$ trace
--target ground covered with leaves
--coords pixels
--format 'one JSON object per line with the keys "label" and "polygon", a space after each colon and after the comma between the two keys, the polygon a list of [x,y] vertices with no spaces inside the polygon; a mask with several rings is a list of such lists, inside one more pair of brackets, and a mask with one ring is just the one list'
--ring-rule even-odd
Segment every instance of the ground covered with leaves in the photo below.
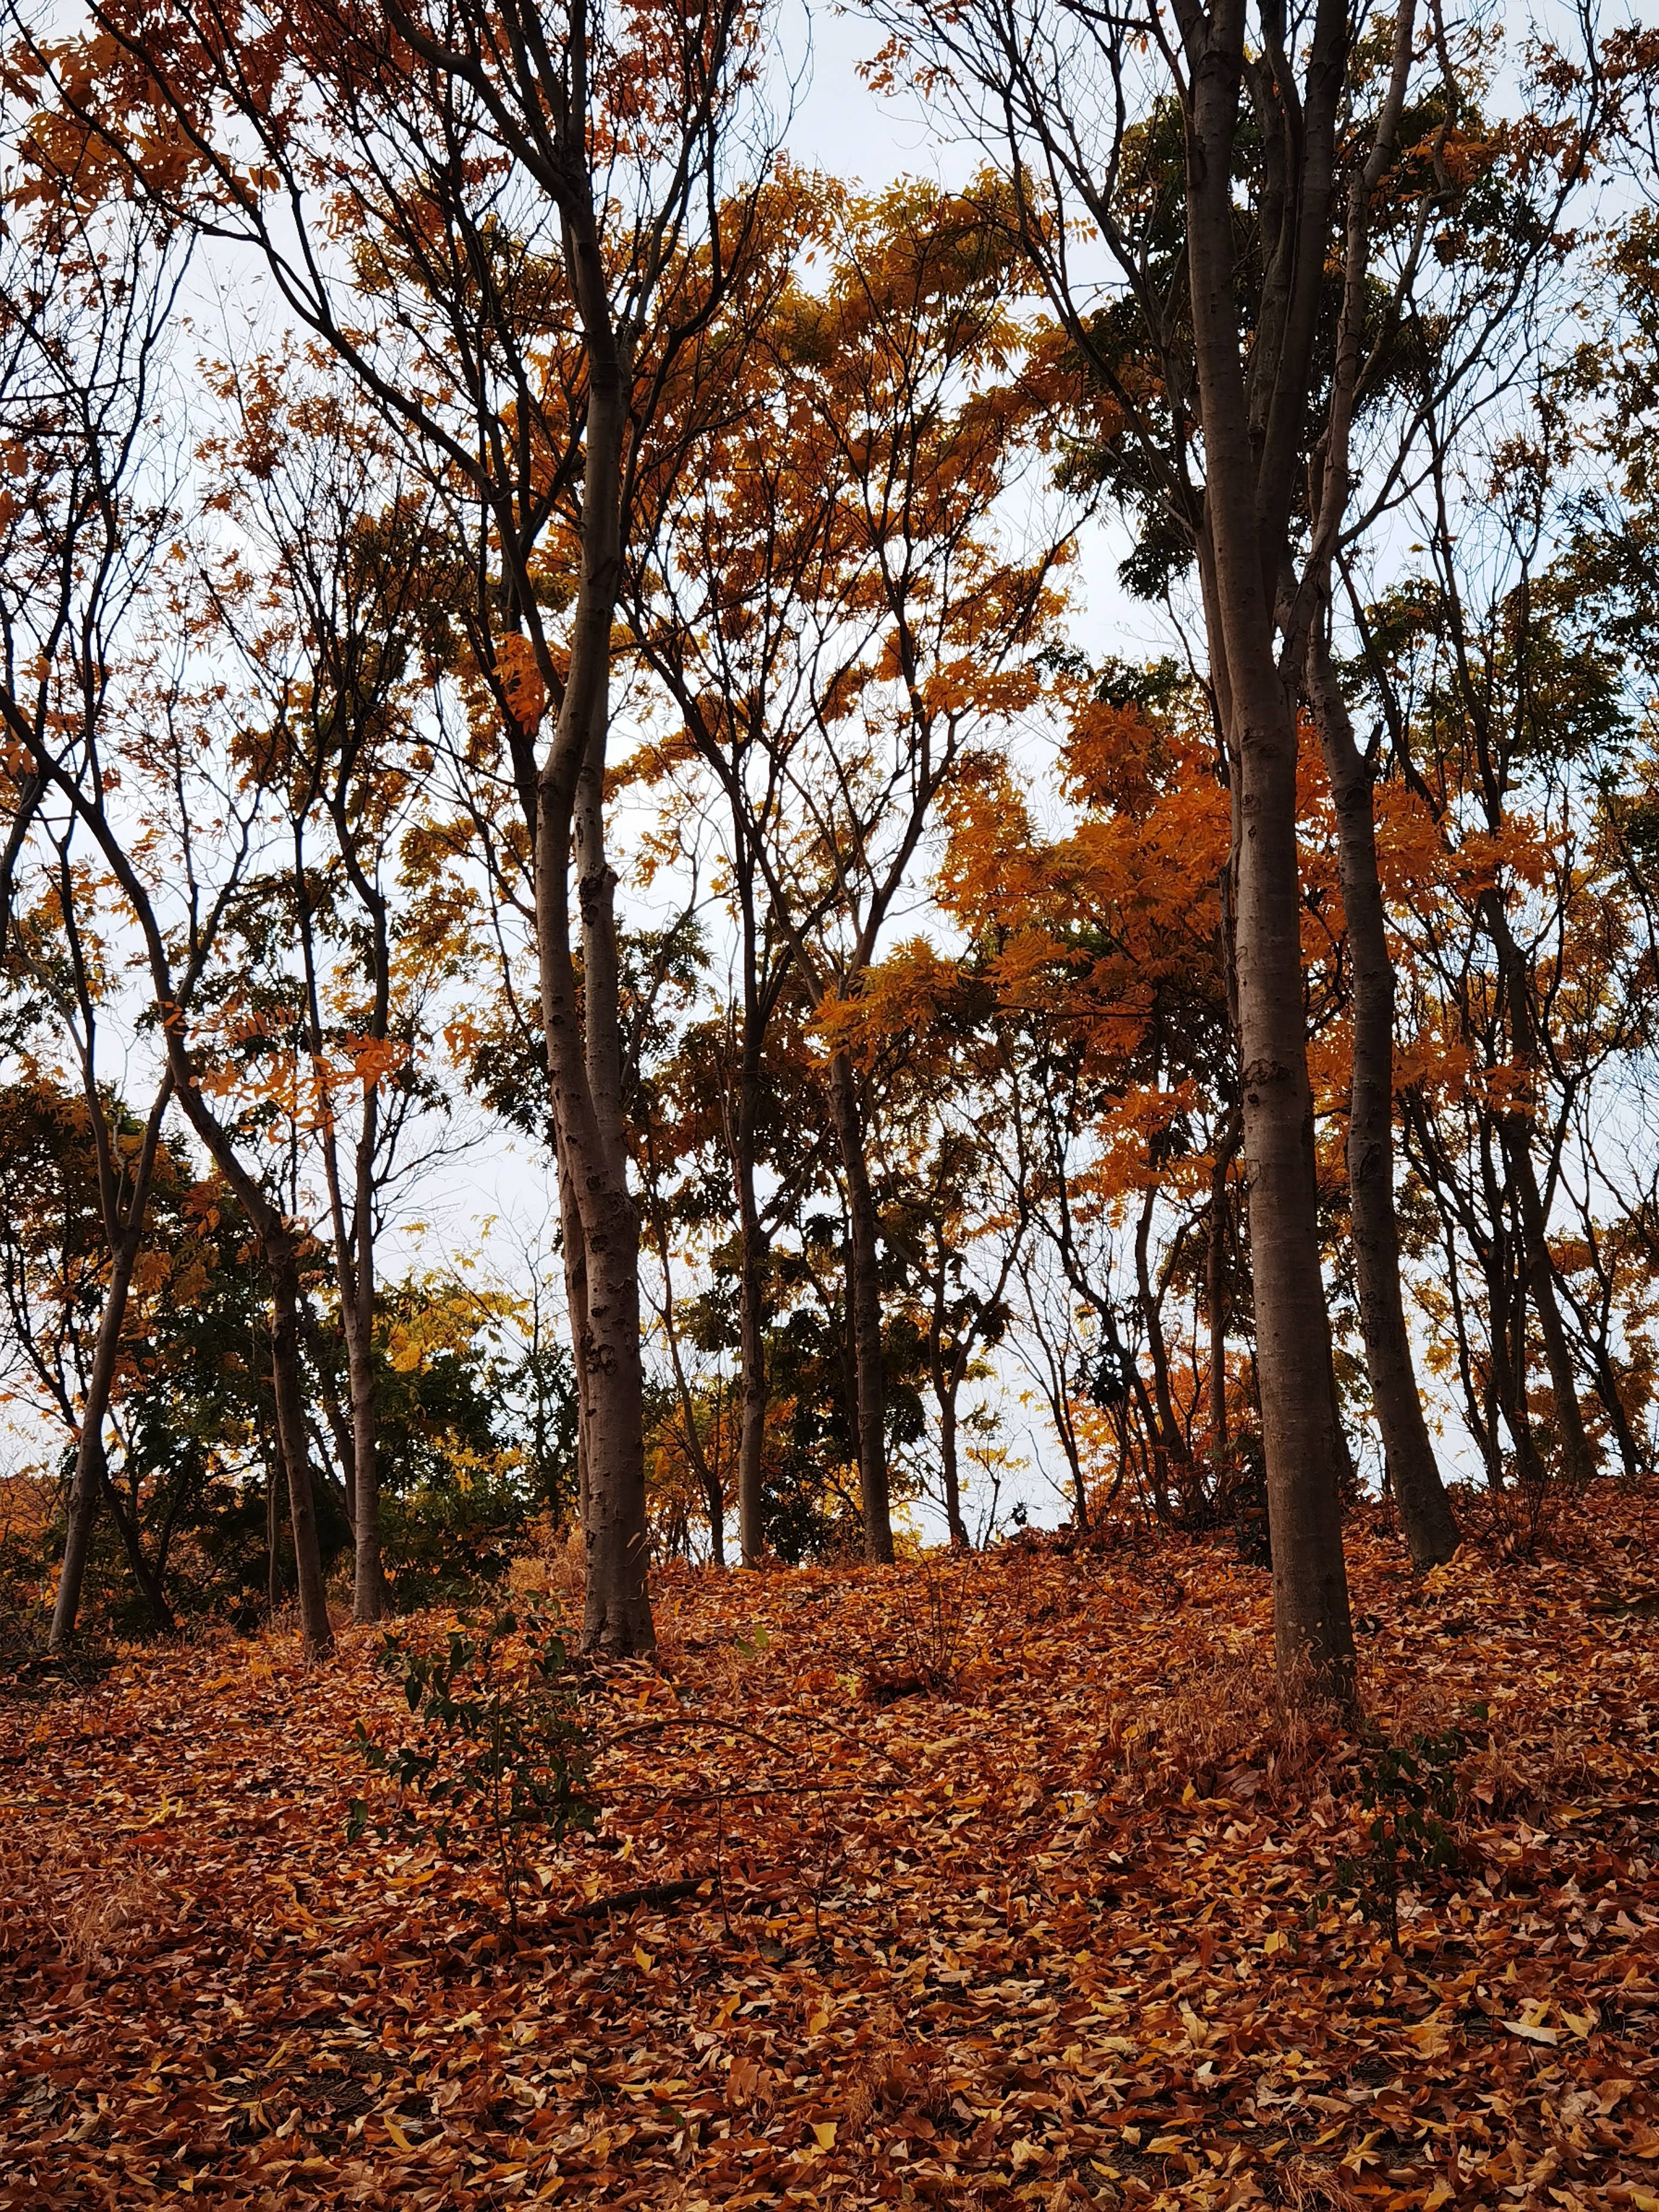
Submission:
{"label": "ground covered with leaves", "polygon": [[584,1684],[599,1825],[540,1863],[514,1938],[501,1925],[498,1873],[466,1836],[346,1835],[351,1801],[374,1793],[354,1724],[392,1741],[410,1717],[362,1630],[315,1670],[280,1636],[126,1651],[95,1681],[15,1683],[3,1710],[0,2203],[33,2207],[133,2207],[180,2196],[222,2205],[963,2205],[1622,2206],[1659,2212],[1659,1498],[1607,1490],[1557,1513],[1530,1558],[1500,1517],[1484,1518],[1454,1563],[1419,1581],[1380,1524],[1350,1532],[1370,1739],[1280,1711],[1266,1670],[1268,1578],[1215,1542],[1013,1547],[955,1565],[660,1577],[659,1659]]}

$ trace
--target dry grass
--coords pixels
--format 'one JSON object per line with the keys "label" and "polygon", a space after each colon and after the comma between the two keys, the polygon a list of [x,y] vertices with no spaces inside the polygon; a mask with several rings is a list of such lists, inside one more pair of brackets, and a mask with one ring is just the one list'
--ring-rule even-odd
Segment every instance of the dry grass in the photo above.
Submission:
{"label": "dry grass", "polygon": [[106,1973],[118,1970],[141,1946],[153,1942],[167,1923],[169,1898],[160,1882],[140,1862],[131,1857],[87,1869],[81,1887],[61,1905],[57,1931],[63,1956],[86,1972]]}
{"label": "dry grass", "polygon": [[896,2015],[891,2015],[872,2033],[849,2080],[845,2110],[848,2126],[854,2136],[860,2136],[877,2121],[900,2122],[904,2115],[914,2114],[934,2123],[949,2112],[953,2093],[942,2054],[937,2047],[907,2034]]}
{"label": "dry grass", "polygon": [[580,1603],[585,1582],[586,1561],[583,1536],[578,1526],[560,1529],[545,1513],[532,1524],[527,1549],[510,1563],[507,1577],[508,1592],[519,1601],[554,1597]]}
{"label": "dry grass", "polygon": [[1116,1777],[1115,1796],[1149,1804],[1182,1799],[1188,1789],[1196,1798],[1265,1796],[1271,1800],[1311,1780],[1342,1739],[1341,1718],[1335,1708],[1286,1689],[1263,1654],[1216,1648],[1152,1698],[1113,1705],[1097,1755],[1095,1779]]}
{"label": "dry grass", "polygon": [[1274,2176],[1280,2203],[1294,2212],[1359,2212],[1365,2201],[1338,2166],[1317,2161],[1306,2154],[1297,2154],[1280,2163]]}
{"label": "dry grass", "polygon": [[1518,1700],[1498,1706],[1486,1726],[1486,1741],[1470,1754],[1460,1778],[1472,1803],[1488,1817],[1502,1819],[1516,1814],[1538,1814],[1560,1800],[1583,1791],[1597,1779],[1598,1769],[1578,1733],[1537,1711],[1517,1710]]}

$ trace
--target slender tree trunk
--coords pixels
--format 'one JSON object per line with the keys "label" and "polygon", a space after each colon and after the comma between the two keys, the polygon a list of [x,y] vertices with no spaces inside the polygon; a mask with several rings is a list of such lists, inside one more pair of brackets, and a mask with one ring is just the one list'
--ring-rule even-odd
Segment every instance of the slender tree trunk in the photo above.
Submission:
{"label": "slender tree trunk", "polygon": [[940,1267],[928,1334],[928,1369],[940,1419],[941,1469],[949,1540],[952,1549],[969,1549],[968,1537],[961,1510],[958,1444],[957,1395],[963,1364],[959,1349],[954,1349],[947,1364],[944,1351],[942,1305],[945,1255],[939,1252]]}
{"label": "slender tree trunk", "polygon": [[1242,786],[1236,948],[1243,1088],[1242,1111],[1256,1324],[1256,1356],[1273,1562],[1275,1646],[1281,1675],[1294,1681],[1309,1671],[1315,1684],[1345,1698],[1352,1693],[1354,1655],[1341,1537],[1329,1331],[1320,1258],[1316,1191],[1310,1166],[1312,1105],[1306,1055],[1296,823],[1296,730],[1291,709],[1249,603],[1261,580],[1218,563],[1217,597],[1237,646],[1228,653]]}
{"label": "slender tree trunk", "polygon": [[580,1211],[567,1165],[562,1156],[557,1159],[557,1181],[561,1222],[561,1249],[576,1400],[576,1430],[577,1522],[586,1538],[588,1519],[588,1449],[586,1432],[589,1398],[584,1378],[586,1336],[586,1255]]}
{"label": "slender tree trunk", "polygon": [[[71,1486],[65,1546],[49,1635],[48,1650],[61,1651],[75,1632],[92,1532],[107,1474],[102,1431],[109,1410],[132,1277],[142,1243],[149,1189],[166,1112],[173,1092],[171,1071],[161,1080],[145,1125],[124,1218],[119,1208],[118,1188],[107,1149],[101,1154],[100,1201],[111,1253],[112,1272],[100,1321],[77,1442],[76,1467]],[[88,1077],[88,1110],[100,1111],[94,1085]]]}
{"label": "slender tree trunk", "polygon": [[345,1510],[349,1527],[356,1529],[356,1449],[349,1410],[342,1407],[337,1392],[321,1372],[322,1334],[304,1303],[301,1310],[301,1339],[319,1369],[317,1395],[321,1404],[328,1433],[341,1470]]}
{"label": "slender tree trunk", "polygon": [[1595,1386],[1613,1436],[1625,1479],[1636,1481],[1642,1473],[1642,1459],[1623,1401],[1615,1370],[1604,1343],[1594,1342],[1591,1347],[1595,1372]]}
{"label": "slender tree trunk", "polygon": [[745,1109],[739,1108],[739,1157],[737,1163],[740,1231],[739,1339],[741,1406],[737,1486],[741,1561],[746,1567],[758,1566],[764,1552],[763,1506],[763,1459],[768,1401],[766,1367],[764,1271],[765,1242],[756,1199],[752,1131],[748,1126]]}
{"label": "slender tree trunk", "polygon": [[838,1050],[830,1060],[828,1084],[848,1201],[848,1292],[857,1391],[856,1437],[866,1554],[873,1563],[892,1563],[894,1553],[885,1455],[885,1411],[878,1223],[869,1177],[855,1071],[848,1054]]}
{"label": "slender tree trunk", "polygon": [[63,1650],[74,1633],[93,1530],[104,1485],[106,1458],[102,1431],[108,1408],[131,1279],[140,1240],[136,1230],[122,1240],[106,1296],[82,1419],[70,1500],[67,1531],[47,1647],[52,1653]]}
{"label": "slender tree trunk", "polygon": [[1154,1450],[1160,1474],[1158,1488],[1162,1495],[1173,1468],[1175,1480],[1182,1490],[1183,1506],[1190,1502],[1186,1494],[1191,1469],[1191,1455],[1174,1407],[1167,1346],[1163,1334],[1161,1301],[1154,1293],[1150,1274],[1149,1243],[1155,1194],[1149,1191],[1140,1210],[1135,1242],[1137,1291],[1152,1369],[1155,1419]]}
{"label": "slender tree trunk", "polygon": [[270,1438],[266,1439],[266,1478],[267,1602],[269,1620],[274,1620],[281,1603],[280,1539],[282,1509],[279,1494],[283,1483],[283,1455],[279,1445],[271,1449]]}
{"label": "slender tree trunk", "polygon": [[[1526,1112],[1510,1112],[1498,1120],[1498,1138],[1516,1205],[1528,1291],[1538,1318],[1553,1395],[1564,1474],[1573,1482],[1588,1482],[1595,1471],[1577,1397],[1576,1376],[1556,1294],[1554,1262],[1548,1248],[1547,1219],[1534,1162],[1532,1121]],[[1539,1042],[1527,961],[1515,940],[1500,893],[1488,890],[1482,908],[1487,932],[1498,956],[1515,1060],[1525,1069],[1535,1068],[1539,1060]],[[1524,1338],[1524,1304],[1519,1332]]]}
{"label": "slender tree trunk", "polygon": [[1328,1332],[1312,1168],[1312,1105],[1306,1051],[1297,823],[1297,727],[1291,702],[1274,661],[1271,594],[1279,565],[1264,562],[1255,489],[1256,467],[1240,385],[1229,157],[1237,102],[1237,57],[1217,57],[1216,69],[1194,88],[1199,106],[1188,140],[1188,183],[1190,276],[1207,475],[1206,521],[1199,542],[1212,659],[1224,662],[1230,757],[1236,760],[1239,824],[1235,939],[1244,1156],[1247,1170],[1261,1407],[1273,1556],[1275,1650],[1281,1679],[1352,1698],[1355,1656],[1341,1540]]}
{"label": "slender tree trunk", "polygon": [[1332,793],[1338,833],[1340,878],[1352,969],[1353,1030],[1347,1155],[1352,1229],[1360,1319],[1370,1384],[1395,1503],[1413,1563],[1421,1571],[1452,1556],[1459,1534],[1437,1465],[1419,1390],[1403,1306],[1394,1184],[1393,1070],[1395,981],[1376,860],[1372,781],[1358,749],[1321,624],[1316,622],[1310,639],[1308,665],[1310,692]]}
{"label": "slender tree trunk", "polygon": [[1502,1139],[1517,1195],[1527,1268],[1528,1294],[1538,1319],[1553,1396],[1563,1474],[1574,1483],[1588,1483],[1595,1471],[1577,1393],[1577,1378],[1555,1291],[1553,1260],[1549,1251],[1544,1213],[1532,1155],[1530,1127],[1524,1117],[1510,1116],[1502,1125]]}
{"label": "slender tree trunk", "polygon": [[98,1462],[102,1489],[134,1579],[159,1628],[170,1632],[176,1624],[167,1601],[160,1577],[143,1554],[137,1522],[124,1505],[101,1453]]}
{"label": "slender tree trunk", "polygon": [[[653,1196],[652,1219],[658,1258],[664,1282],[661,1317],[679,1400],[686,1455],[704,1498],[710,1533],[711,1564],[720,1570],[726,1566],[724,1535],[724,1502],[718,1457],[711,1459],[698,1432],[696,1401],[683,1362],[677,1322],[667,1224],[659,1206],[655,1202],[656,1183],[647,1169],[647,1188]],[[714,1433],[718,1437],[720,1406],[716,1400]],[[689,1524],[685,1547],[689,1557]]]}
{"label": "slender tree trunk", "polygon": [[[624,368],[611,329],[597,232],[589,226],[568,239],[588,349],[590,374],[581,533],[581,572],[571,631],[570,657],[553,742],[538,778],[534,896],[542,1006],[565,1224],[567,1284],[579,1264],[583,1311],[572,1313],[581,1413],[578,1442],[584,1478],[586,1570],[582,1646],[620,1657],[649,1650],[654,1641],[647,1587],[648,1535],[644,1464],[639,1215],[628,1190],[622,1123],[620,1021],[613,901],[615,878],[605,860],[601,832],[602,776],[608,704],[611,635],[621,575],[619,472],[624,407]],[[579,1006],[568,908],[574,852],[581,915],[584,970]]]}
{"label": "slender tree trunk", "polygon": [[[1312,1104],[1306,1057],[1296,825],[1294,717],[1263,643],[1243,634],[1231,659],[1243,785],[1236,941],[1243,1091],[1242,1107],[1256,1328],[1256,1355],[1273,1553],[1275,1644],[1280,1675],[1295,1681],[1308,1669],[1316,1685],[1345,1698],[1352,1693],[1354,1654],[1341,1536],[1329,1331],[1320,1258],[1316,1191],[1310,1170]],[[1223,579],[1223,601],[1246,597],[1249,580]],[[1248,608],[1240,607],[1236,626],[1245,634]]]}
{"label": "slender tree trunk", "polygon": [[[1536,1486],[1543,1481],[1545,1471],[1534,1436],[1528,1396],[1528,1361],[1527,1339],[1527,1273],[1523,1253],[1516,1253],[1514,1238],[1505,1231],[1494,1238],[1492,1258],[1488,1271],[1488,1302],[1492,1318],[1492,1366],[1499,1406],[1512,1437],[1518,1476],[1524,1486]],[[1511,1208],[1518,1202],[1511,1187],[1506,1194]],[[1501,1193],[1497,1204],[1505,1203]]]}
{"label": "slender tree trunk", "polygon": [[375,1095],[372,1087],[366,1091],[358,1145],[354,1251],[340,1286],[346,1334],[352,1432],[354,1571],[353,1618],[359,1625],[380,1622],[390,1609],[384,1566],[380,1505],[377,1393],[374,1348],[376,1287],[373,1208],[373,1164],[377,1135]]}
{"label": "slender tree trunk", "polygon": [[286,1232],[266,1239],[265,1255],[273,1288],[272,1370],[279,1447],[286,1474],[295,1560],[296,1589],[304,1646],[313,1656],[326,1653],[332,1645],[319,1543],[299,1365],[299,1286],[297,1261]]}
{"label": "slender tree trunk", "polygon": [[1212,1462],[1218,1499],[1225,1484],[1230,1449],[1226,1367],[1227,1313],[1225,1267],[1228,1221],[1228,1177],[1240,1133],[1240,1117],[1235,1109],[1225,1121],[1212,1164],[1206,1261],[1210,1346],[1208,1385]]}
{"label": "slender tree trunk", "polygon": [[703,1455],[702,1474],[706,1507],[710,1529],[710,1564],[717,1570],[724,1571],[726,1566],[724,1519],[725,1504],[721,1485],[716,1466]]}
{"label": "slender tree trunk", "polygon": [[[375,1285],[374,1218],[374,1164],[378,1139],[378,1091],[372,1081],[365,1086],[357,1140],[352,1217],[349,1223],[343,1200],[335,1130],[331,1120],[324,1122],[322,1148],[330,1205],[337,1293],[346,1351],[350,1412],[350,1450],[342,1454],[354,1547],[353,1619],[361,1625],[378,1622],[388,1611],[380,1521],[376,1394],[373,1346]],[[323,1031],[313,954],[310,894],[303,862],[302,820],[295,818],[295,889],[305,965],[311,1049],[315,1066],[323,1063]],[[355,875],[371,914],[375,1002],[368,1034],[383,1042],[388,1032],[390,957],[383,904],[359,871]],[[336,816],[343,850],[349,850],[350,825]]]}
{"label": "slender tree trunk", "polygon": [[1346,54],[1344,21],[1319,9],[1285,185],[1295,216],[1279,240],[1248,368],[1242,349],[1233,164],[1246,60],[1241,9],[1189,18],[1190,104],[1184,118],[1187,264],[1205,464],[1204,510],[1195,539],[1208,641],[1237,807],[1235,967],[1261,1408],[1272,1540],[1276,1656],[1281,1679],[1352,1698],[1354,1652],[1341,1539],[1328,1332],[1312,1168],[1312,1104],[1306,1052],[1297,814],[1297,734],[1293,703],[1275,659],[1275,599],[1285,561],[1301,423],[1305,413],[1333,179],[1335,118]]}
{"label": "slender tree trunk", "polygon": [[969,1542],[961,1508],[957,1431],[958,1419],[955,1389],[947,1385],[939,1401],[941,1432],[941,1458],[949,1540],[952,1549],[967,1550]]}

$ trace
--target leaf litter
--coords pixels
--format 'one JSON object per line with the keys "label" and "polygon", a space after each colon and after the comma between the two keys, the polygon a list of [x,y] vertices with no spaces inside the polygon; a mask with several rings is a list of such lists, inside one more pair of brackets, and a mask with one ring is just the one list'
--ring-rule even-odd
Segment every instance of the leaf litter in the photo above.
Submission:
{"label": "leaf litter", "polygon": [[103,1678],[7,1705],[0,1829],[0,2203],[45,2211],[178,2201],[241,2207],[562,2205],[679,2208],[1040,2205],[1659,2208],[1659,1694],[1652,1493],[1603,1491],[1559,1510],[1544,1557],[1509,1559],[1481,1542],[1419,1581],[1376,1515],[1350,1528],[1367,1716],[1390,1741],[1458,1729],[1459,1865],[1399,1893],[1397,1950],[1341,1875],[1364,1840],[1363,1743],[1334,1718],[1282,1708],[1267,1673],[1268,1580],[1212,1542],[1121,1540],[1094,1553],[1035,1538],[967,1560],[738,1576],[670,1569],[657,1579],[658,1656],[586,1681],[599,1825],[541,1863],[514,1942],[504,1935],[488,1855],[344,1834],[366,1779],[354,1724],[396,1725],[374,1632],[344,1630],[336,1661],[308,1671],[283,1637],[127,1650]]}

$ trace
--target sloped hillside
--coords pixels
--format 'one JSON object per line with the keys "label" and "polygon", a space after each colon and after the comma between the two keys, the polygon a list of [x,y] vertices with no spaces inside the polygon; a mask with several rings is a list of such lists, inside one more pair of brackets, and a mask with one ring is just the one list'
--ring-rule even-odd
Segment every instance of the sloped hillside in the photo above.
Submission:
{"label": "sloped hillside", "polygon": [[1418,1583],[1382,1528],[1351,1532],[1371,1740],[1279,1710],[1265,1671],[1267,1578],[1217,1545],[1130,1542],[1073,1557],[1049,1543],[891,1571],[667,1576],[659,1588],[659,1660],[586,1685],[600,1824],[540,1864],[514,1940],[500,1928],[496,1872],[467,1836],[345,1835],[352,1799],[389,1814],[353,1727],[395,1743],[412,1725],[398,1687],[370,1664],[379,1635],[345,1630],[335,1662],[308,1674],[282,1638],[128,1651],[92,1683],[16,1682],[5,1705],[0,2202],[33,2208],[134,2207],[163,2199],[252,2207],[948,2205],[1659,2206],[1659,1676],[1655,1499],[1608,1490],[1557,1515],[1530,1558],[1500,1522],[1481,1518],[1455,1563]]}

